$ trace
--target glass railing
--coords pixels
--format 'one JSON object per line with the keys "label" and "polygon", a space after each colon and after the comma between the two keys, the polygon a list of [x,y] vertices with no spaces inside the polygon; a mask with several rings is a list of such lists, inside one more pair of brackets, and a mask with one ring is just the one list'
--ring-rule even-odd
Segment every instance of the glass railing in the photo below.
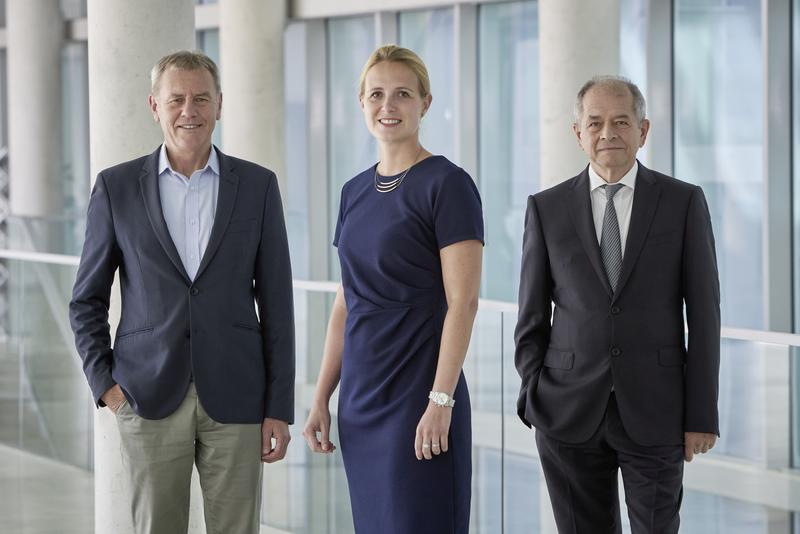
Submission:
{"label": "glass railing", "polygon": [[68,263],[72,260],[51,256],[52,263],[14,259],[0,259],[9,276],[0,289],[0,361],[0,421],[0,442],[85,469],[91,469],[93,457],[91,433],[92,427],[91,397],[75,352],[66,312],[76,268]]}
{"label": "glass railing", "polygon": [[5,221],[5,227],[2,233],[7,243],[6,248],[17,250],[54,253],[68,255],[75,255],[80,253],[84,238],[86,220],[85,207],[83,211],[49,216],[21,216],[17,215],[9,216]]}
{"label": "glass railing", "polygon": [[[793,448],[800,404],[792,384],[796,347],[800,347],[800,336],[767,332],[724,329],[720,383],[721,438],[714,452],[686,465],[681,532],[693,534],[790,533],[800,502],[800,470],[793,469]],[[0,251],[0,260],[9,277],[0,287],[0,324],[3,328],[0,346],[0,443],[85,470],[92,470],[92,421],[94,408],[73,345],[67,319],[67,308],[77,261],[76,257]],[[516,321],[515,305],[482,300],[464,370],[472,397],[473,463],[471,533],[478,534],[556,532],[532,434],[517,418],[515,407],[519,382],[513,363],[513,331]],[[324,335],[336,283],[296,281],[297,379],[296,422],[286,461],[265,466],[262,520],[271,533],[344,534],[353,532],[347,484],[340,455],[316,455],[309,452],[300,434],[310,404],[320,364]],[[330,404],[334,420],[332,440],[338,442],[335,397]],[[91,495],[86,496],[86,514],[91,514]]]}

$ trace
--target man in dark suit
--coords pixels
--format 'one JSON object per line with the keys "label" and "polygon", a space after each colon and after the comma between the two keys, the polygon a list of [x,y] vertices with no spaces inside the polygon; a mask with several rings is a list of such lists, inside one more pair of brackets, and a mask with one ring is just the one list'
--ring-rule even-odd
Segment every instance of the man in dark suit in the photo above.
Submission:
{"label": "man in dark suit", "polygon": [[[633,534],[678,533],[684,462],[712,448],[719,432],[717,407],[720,333],[719,284],[710,216],[701,188],[648,169],[636,161],[636,153],[644,144],[649,128],[643,96],[633,83],[618,77],[594,77],[577,94],[574,129],[579,144],[590,160],[589,166],[573,178],[529,198],[525,223],[515,360],[522,382],[517,412],[526,425],[536,427],[536,442],[560,534],[621,533],[616,472],[621,469]],[[688,347],[683,336],[688,325]]]}
{"label": "man in dark suit", "polygon": [[[191,470],[196,463],[203,492],[208,532],[257,533],[259,527],[261,463],[279,460],[285,456],[294,409],[294,338],[291,270],[281,202],[275,174],[258,165],[225,155],[211,144],[212,131],[221,113],[222,96],[216,64],[200,52],[180,52],[163,57],[151,72],[152,90],[149,101],[154,120],[161,125],[165,142],[151,154],[102,171],[97,178],[89,204],[86,236],[70,308],[70,319],[87,379],[98,407],[106,406],[117,414],[123,458],[131,486],[133,519],[137,533],[174,534],[187,531]],[[121,316],[112,349],[108,319],[110,295],[115,272],[119,273]]]}

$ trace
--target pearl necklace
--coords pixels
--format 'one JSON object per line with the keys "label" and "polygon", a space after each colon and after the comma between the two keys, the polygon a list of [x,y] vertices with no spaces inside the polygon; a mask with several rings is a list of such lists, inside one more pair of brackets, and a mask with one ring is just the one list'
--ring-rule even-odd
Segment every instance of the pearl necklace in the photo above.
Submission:
{"label": "pearl necklace", "polygon": [[375,165],[374,180],[375,189],[380,193],[387,193],[397,189],[409,172],[417,162],[422,150],[422,146],[420,145],[419,149],[411,165],[397,178],[387,182],[383,182],[378,179],[378,174],[377,170],[378,164]]}

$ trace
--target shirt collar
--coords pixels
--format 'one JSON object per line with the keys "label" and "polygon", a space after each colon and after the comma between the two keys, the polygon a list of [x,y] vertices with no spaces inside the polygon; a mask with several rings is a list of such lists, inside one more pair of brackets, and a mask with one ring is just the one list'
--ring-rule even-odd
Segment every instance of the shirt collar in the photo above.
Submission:
{"label": "shirt collar", "polygon": [[[617,182],[626,186],[633,190],[635,187],[635,183],[638,170],[638,161],[635,160],[634,164],[630,170]],[[607,182],[600,177],[595,171],[590,164],[588,168],[590,184],[590,192],[592,192],[599,187],[607,184]]]}
{"label": "shirt collar", "polygon": [[[173,174],[179,174],[172,167],[167,156],[165,144],[162,144],[160,148],[159,155],[158,171],[159,177],[167,168]],[[216,148],[212,145],[207,163],[201,170],[205,170],[210,169],[215,175],[219,176],[219,160]]]}

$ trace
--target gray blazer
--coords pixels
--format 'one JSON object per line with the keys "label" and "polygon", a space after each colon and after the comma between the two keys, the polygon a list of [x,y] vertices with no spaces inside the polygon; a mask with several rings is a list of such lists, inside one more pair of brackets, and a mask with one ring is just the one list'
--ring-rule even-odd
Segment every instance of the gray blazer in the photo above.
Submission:
{"label": "gray blazer", "polygon": [[[639,164],[629,230],[617,291],[613,293],[607,280],[593,222],[587,168],[578,176],[529,198],[525,224],[515,358],[522,385],[517,407],[522,421],[559,440],[576,444],[589,439],[603,418],[612,384],[626,431],[633,440],[645,446],[682,444],[684,431],[718,433],[718,384],[720,341],[720,297],[714,240],[707,205],[701,188],[648,169]],[[684,337],[686,325],[689,333],[687,346]],[[688,325],[684,324],[684,304]]]}
{"label": "gray blazer", "polygon": [[[169,234],[160,205],[157,167],[159,150],[151,154],[107,169],[98,175],[89,204],[85,240],[70,305],[70,320],[86,377],[98,406],[102,406],[101,395],[118,382],[135,412],[148,419],[163,419],[178,408],[192,379],[204,408],[214,420],[224,423],[260,423],[266,416],[292,423],[294,415],[294,342],[292,281],[286,231],[277,180],[273,172],[252,163],[218,153],[220,165],[218,201],[210,239],[194,282],[190,280]],[[121,318],[112,350],[108,320],[111,286],[118,270],[121,294]]]}

